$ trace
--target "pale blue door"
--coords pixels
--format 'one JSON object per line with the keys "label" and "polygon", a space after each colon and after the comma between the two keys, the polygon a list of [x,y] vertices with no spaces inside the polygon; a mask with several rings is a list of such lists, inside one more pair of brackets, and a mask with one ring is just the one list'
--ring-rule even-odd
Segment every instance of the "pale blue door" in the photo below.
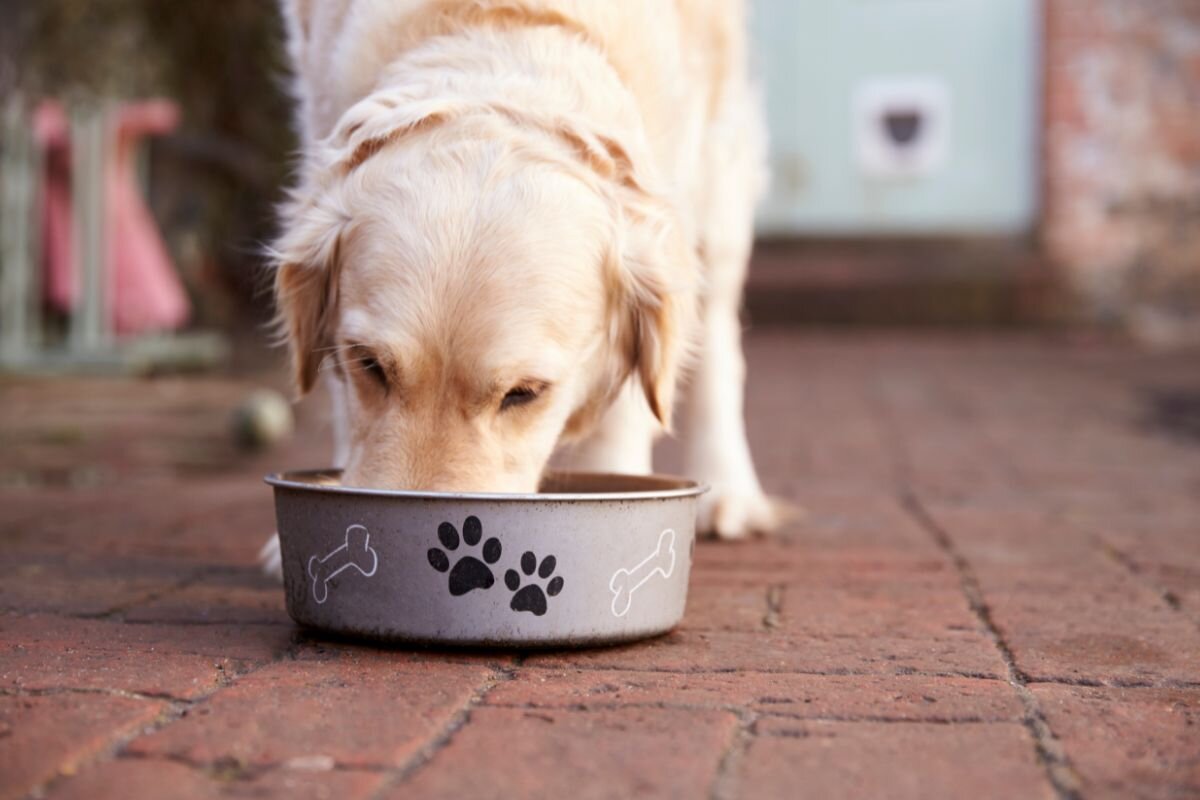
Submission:
{"label": "pale blue door", "polygon": [[1032,227],[1036,211],[1038,160],[1040,3],[1036,0],[754,0],[751,24],[756,65],[765,85],[771,141],[772,190],[759,215],[759,232],[771,234],[872,234],[1019,233]]}

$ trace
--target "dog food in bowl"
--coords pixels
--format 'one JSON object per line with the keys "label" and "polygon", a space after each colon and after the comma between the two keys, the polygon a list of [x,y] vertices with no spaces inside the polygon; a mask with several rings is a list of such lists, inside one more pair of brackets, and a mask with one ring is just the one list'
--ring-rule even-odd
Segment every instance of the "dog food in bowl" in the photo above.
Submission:
{"label": "dog food in bowl", "polygon": [[675,626],[683,615],[694,540],[697,497],[707,489],[691,481],[675,477],[559,473],[549,476],[539,494],[400,492],[343,487],[336,483],[337,472],[288,472],[265,479],[274,489],[288,612],[297,623],[333,632],[388,640],[457,645],[516,646],[584,645],[627,641],[663,633]]}

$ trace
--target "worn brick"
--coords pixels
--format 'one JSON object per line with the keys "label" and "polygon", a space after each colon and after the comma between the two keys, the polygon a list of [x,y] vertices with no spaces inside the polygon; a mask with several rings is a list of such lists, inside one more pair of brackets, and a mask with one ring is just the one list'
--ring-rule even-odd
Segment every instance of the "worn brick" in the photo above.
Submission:
{"label": "worn brick", "polygon": [[122,613],[124,621],[141,623],[148,622],[170,624],[272,624],[293,625],[285,610],[285,599],[278,580],[266,576],[256,567],[249,566],[239,569],[208,570],[193,583],[133,605]]}
{"label": "worn brick", "polygon": [[481,666],[496,670],[510,669],[524,657],[518,651],[503,649],[489,649],[416,647],[400,643],[394,645],[368,640],[358,640],[324,635],[317,631],[297,629],[293,637],[294,645],[288,656],[298,661],[349,661],[371,659],[384,652],[391,661],[436,664],[454,664],[472,666]]}
{"label": "worn brick", "polygon": [[761,581],[742,581],[725,579],[718,575],[696,579],[689,588],[683,627],[699,629],[754,631],[763,629],[769,612],[768,595],[771,585]]}
{"label": "worn brick", "polygon": [[1176,798],[1200,796],[1200,689],[1114,689],[1043,684],[1031,687],[1049,724],[1062,745],[1069,762],[1082,781],[1085,797],[1104,797]]}
{"label": "worn brick", "polygon": [[229,626],[197,625],[185,626],[129,625],[106,621],[74,619],[44,615],[0,615],[0,687],[30,690],[71,688],[119,690],[190,698],[210,693],[238,672],[269,662],[280,655],[291,643],[292,630],[282,626]]}
{"label": "worn brick", "polygon": [[632,708],[592,711],[573,711],[554,709],[525,710],[501,708],[476,708],[463,728],[408,780],[394,787],[391,797],[541,797],[567,796],[577,798],[682,797],[706,796],[714,782],[719,765],[738,725],[735,715],[723,711]]}
{"label": "worn brick", "polygon": [[714,575],[719,578],[806,582],[814,565],[852,564],[890,571],[923,570],[934,564],[949,564],[926,532],[915,525],[890,494],[881,495],[823,489],[803,491],[804,516],[792,525],[782,538],[748,542],[703,542],[696,548],[694,572],[697,576]]}
{"label": "worn brick", "polygon": [[129,754],[167,757],[205,765],[226,761],[255,765],[281,764],[294,759],[329,757],[340,767],[394,767],[438,734],[493,673],[487,667],[419,662],[406,657],[378,651],[335,660],[286,660],[242,677],[176,723],[129,744]]}
{"label": "worn brick", "polygon": [[0,491],[0,496],[27,496],[28,511],[17,520],[0,522],[0,539],[10,548],[33,554],[66,555],[70,558],[94,557],[110,561],[117,574],[125,573],[121,560],[190,559],[190,567],[220,559],[252,566],[257,551],[275,526],[270,489],[255,474],[236,474],[187,481],[158,479],[147,485],[117,485],[97,489],[22,490]]}
{"label": "worn brick", "polygon": [[843,486],[815,488],[804,492],[803,499],[806,515],[797,527],[799,544],[806,555],[811,555],[814,550],[829,553],[852,553],[861,548],[887,549],[889,560],[898,565],[905,565],[914,560],[945,559],[928,533],[919,526],[897,500],[894,487],[870,493],[847,491]]}
{"label": "worn brick", "polygon": [[178,520],[182,512],[177,502],[162,502],[164,493],[170,499],[181,491],[177,485],[158,486],[157,502],[147,502],[146,489],[136,487],[105,487],[101,489],[65,489],[11,490],[4,492],[5,497],[26,506],[26,512],[15,519],[8,518],[2,530],[4,542],[9,549],[27,553],[124,555],[134,551],[141,551],[144,545],[165,535]]}
{"label": "worn brick", "polygon": [[95,616],[117,611],[167,591],[200,571],[195,565],[141,558],[120,558],[74,553],[18,553],[10,553],[0,568],[0,609],[27,612],[50,612]]}
{"label": "worn brick", "polygon": [[907,637],[902,630],[890,636],[801,635],[772,631],[756,633],[680,630],[644,643],[571,653],[556,652],[531,654],[527,663],[544,666],[666,670],[684,672],[706,672],[744,670],[831,673],[900,674],[904,673],[959,674],[997,678],[1005,674],[1005,666],[988,638],[976,632],[952,631],[936,639]]}
{"label": "worn brick", "polygon": [[239,483],[230,486],[231,479],[227,478],[220,483],[213,482],[207,495],[199,500],[190,501],[194,511],[185,518],[166,536],[149,544],[164,555],[201,559],[207,562],[252,567],[257,563],[257,554],[265,541],[275,530],[274,505],[270,489],[259,481],[265,469],[257,474],[241,474],[234,476]]}
{"label": "worn brick", "polygon": [[790,575],[782,577],[779,582],[803,587],[818,583],[834,583],[845,580],[870,581],[910,580],[941,581],[945,586],[956,585],[958,574],[948,557],[939,551],[924,551],[920,548],[908,548],[903,542],[893,545],[884,543],[857,545],[848,544],[834,536],[830,541],[806,548],[802,564]]}
{"label": "worn brick", "polygon": [[956,726],[913,722],[885,723],[788,720],[774,718],[761,720],[755,726],[756,735],[740,760],[735,793],[742,797],[866,797],[911,798],[949,797],[994,798],[1052,798],[1056,796],[1037,761],[1034,746],[1024,726],[1016,723],[987,723]]}
{"label": "worn brick", "polygon": [[486,704],[544,708],[600,708],[633,705],[674,705],[696,707],[751,709],[759,713],[810,718],[995,721],[1020,719],[1023,707],[1013,688],[1005,681],[912,675],[819,675],[752,672],[689,674],[608,670],[520,669],[511,680],[499,684],[486,696]]}
{"label": "worn brick", "polygon": [[788,575],[794,573],[805,557],[804,550],[795,542],[784,538],[750,542],[699,541],[695,549],[692,575],[697,576],[712,573],[729,578],[755,578],[772,577],[778,574]]}
{"label": "worn brick", "polygon": [[294,800],[353,800],[370,797],[386,777],[382,773],[338,769],[285,767],[264,772],[243,768],[236,764],[224,764],[211,768],[199,768],[166,760],[122,758],[93,766],[68,779],[55,783],[46,796],[55,800],[128,800],[132,798],[158,798],[169,797],[173,800],[209,800],[213,798],[243,797],[247,798],[284,797]]}
{"label": "worn brick", "polygon": [[1108,682],[1153,682],[1165,680],[1189,680],[1200,672],[1200,629],[1170,606],[1159,592],[1105,552],[1098,542],[1078,527],[1035,510],[934,509],[934,514],[970,562],[994,622],[1013,653],[1019,669],[1035,680],[1069,679]]}
{"label": "worn brick", "polygon": [[964,405],[948,392],[943,382],[929,379],[911,372],[898,374],[893,370],[880,377],[880,394],[896,429],[898,456],[904,464],[904,485],[923,499],[937,498],[946,501],[962,501],[973,498],[1009,495],[1014,489],[1012,475],[995,451],[995,447],[980,429],[972,409]]}
{"label": "worn brick", "polygon": [[789,585],[781,593],[780,627],[790,632],[820,636],[851,636],[866,637],[903,635],[927,637],[932,640],[982,630],[978,620],[971,610],[955,575],[942,575],[934,577],[866,578],[850,575]]}
{"label": "worn brick", "polygon": [[1076,509],[1071,516],[1071,524],[1094,534],[1112,557],[1122,560],[1140,581],[1182,608],[1194,623],[1200,624],[1200,538],[1191,534],[1200,518],[1200,507],[1174,502],[1167,508],[1159,508],[1134,514],[1109,514],[1099,518],[1091,512]]}
{"label": "worn brick", "polygon": [[[1072,615],[1059,605],[1060,591],[1035,594],[991,594],[996,623],[1012,651],[1019,670],[1033,680],[1091,681],[1118,684],[1155,683],[1176,680],[1190,680],[1200,672],[1200,637],[1189,621],[1167,609],[1161,612],[1142,611],[1133,606],[1123,611],[1117,603],[1099,602]],[[1082,596],[1070,604],[1077,607],[1088,601]]]}
{"label": "worn brick", "polygon": [[1034,680],[1083,680],[1107,682],[1155,682],[1165,680],[1189,680],[1200,672],[1200,630],[1169,606],[1160,595],[1114,567],[1087,576],[984,566],[979,568],[985,597],[996,625],[1011,649],[1020,670]]}
{"label": "worn brick", "polygon": [[21,797],[60,774],[72,774],[85,762],[117,746],[122,739],[156,718],[166,707],[163,702],[107,694],[70,692],[44,695],[0,695],[0,799]]}

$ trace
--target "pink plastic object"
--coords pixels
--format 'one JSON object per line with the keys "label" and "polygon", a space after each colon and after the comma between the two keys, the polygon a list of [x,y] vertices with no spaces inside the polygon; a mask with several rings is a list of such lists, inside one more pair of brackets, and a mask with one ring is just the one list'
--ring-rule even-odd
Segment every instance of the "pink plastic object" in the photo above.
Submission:
{"label": "pink plastic object", "polygon": [[[176,104],[162,99],[122,105],[112,114],[113,134],[105,168],[105,208],[110,322],[113,330],[121,336],[182,327],[190,315],[190,304],[150,212],[137,188],[133,158],[137,141],[144,136],[169,132],[178,125],[179,113]],[[50,306],[70,314],[79,302],[79,277],[74,274],[72,252],[71,168],[68,118],[60,103],[46,100],[37,110],[34,119],[34,135],[46,154],[42,223],[45,297]]]}

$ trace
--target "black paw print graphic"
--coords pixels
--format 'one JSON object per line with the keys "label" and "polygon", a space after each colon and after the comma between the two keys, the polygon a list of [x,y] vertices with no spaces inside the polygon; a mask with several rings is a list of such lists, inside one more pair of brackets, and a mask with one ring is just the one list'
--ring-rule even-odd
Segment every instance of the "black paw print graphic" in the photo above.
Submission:
{"label": "black paw print graphic", "polygon": [[[533,582],[521,587],[521,575],[515,569],[508,569],[505,575],[505,582],[510,591],[514,592],[510,605],[513,611],[527,611],[542,617],[547,611],[547,596],[554,597],[563,590],[564,580],[561,576],[555,577],[546,584],[545,590]],[[538,576],[544,580],[552,575],[556,566],[555,556],[546,556],[539,566],[534,552],[525,552],[521,559],[521,568],[526,577],[532,577],[536,567]]]}
{"label": "black paw print graphic", "polygon": [[[427,554],[429,562],[434,569],[443,573],[449,571],[448,587],[451,595],[460,596],[476,589],[489,589],[495,582],[493,573],[489,566],[499,560],[502,550],[500,541],[494,537],[487,539],[482,548],[482,560],[472,555],[463,555],[452,567],[446,551],[454,551],[458,549],[460,541],[458,532],[450,522],[443,522],[438,529],[438,538],[445,550],[437,547],[430,548]],[[462,540],[468,547],[476,547],[482,538],[482,524],[476,516],[468,516],[462,525]]]}

